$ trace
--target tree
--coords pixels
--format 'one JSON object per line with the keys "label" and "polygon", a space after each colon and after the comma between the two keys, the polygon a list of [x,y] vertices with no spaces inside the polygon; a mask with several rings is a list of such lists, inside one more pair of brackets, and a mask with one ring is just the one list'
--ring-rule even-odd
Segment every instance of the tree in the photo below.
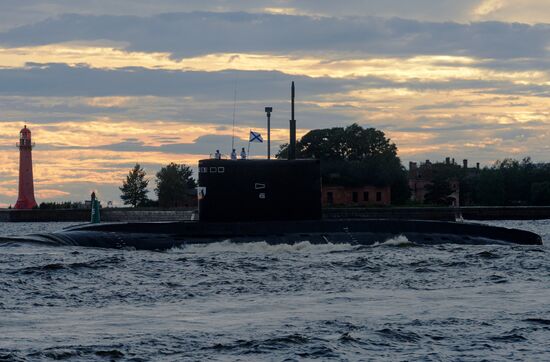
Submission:
{"label": "tree", "polygon": [[[364,128],[356,124],[353,124],[345,128],[339,127],[324,129],[313,130],[304,135],[301,140],[297,142],[296,152],[298,157],[305,158],[317,158],[323,160],[335,160],[362,161],[374,157],[397,157],[397,147],[386,138],[384,132],[371,128]],[[288,145],[286,144],[282,146],[277,158],[285,158],[288,154]]]}
{"label": "tree", "polygon": [[[392,192],[392,203],[397,204],[406,202],[410,196],[410,191],[408,184],[407,174],[397,154],[397,146],[386,138],[384,132],[371,128],[363,128],[355,123],[345,128],[339,127],[324,129],[313,130],[304,135],[301,140],[297,142],[296,149],[297,157],[304,158],[317,158],[322,160],[321,169],[324,185],[336,184],[346,186],[358,186],[368,184],[379,186],[391,186]],[[282,145],[277,157],[286,158],[288,154],[288,145]]]}
{"label": "tree", "polygon": [[156,175],[157,179],[156,180],[157,186],[155,190],[158,196],[160,207],[180,207],[189,204],[190,194],[196,186],[196,183],[192,176],[192,170],[187,166],[183,164],[170,163],[170,164],[160,170]]}
{"label": "tree", "polygon": [[147,193],[149,192],[148,187],[149,180],[145,179],[146,173],[137,162],[133,169],[129,171],[129,173],[123,183],[122,187],[119,187],[122,193],[121,198],[126,205],[131,205],[134,207],[141,206],[148,201]]}
{"label": "tree", "polygon": [[533,163],[529,157],[527,157],[520,161],[512,159],[505,159],[501,161],[497,161],[493,166],[484,168],[479,174],[475,192],[476,198],[475,203],[482,205],[506,206],[515,205],[548,205],[550,202],[546,197],[546,182],[550,182],[550,163]]}

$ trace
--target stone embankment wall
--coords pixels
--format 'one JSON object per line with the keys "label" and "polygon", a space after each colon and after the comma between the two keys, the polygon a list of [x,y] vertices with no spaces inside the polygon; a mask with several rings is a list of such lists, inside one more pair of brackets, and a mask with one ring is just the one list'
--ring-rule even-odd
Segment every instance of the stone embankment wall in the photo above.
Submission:
{"label": "stone embankment wall", "polygon": [[192,220],[198,217],[193,209],[146,210],[132,209],[105,209],[101,211],[101,217],[102,221],[116,222],[133,221],[141,221],[145,222],[150,221],[169,221]]}
{"label": "stone embankment wall", "polygon": [[550,219],[550,206],[542,207],[460,207],[456,208],[436,207],[370,208],[340,208],[326,209],[322,212],[324,217],[333,219],[354,218],[377,219],[405,219],[453,221],[457,219],[476,220],[521,220]]}
{"label": "stone embankment wall", "polygon": [[[106,222],[147,221],[168,221],[191,220],[195,219],[196,215],[195,210],[191,209],[128,209],[106,208],[100,210],[101,220]],[[86,209],[76,209],[74,210],[0,210],[0,222],[85,222],[90,221],[90,210]]]}
{"label": "stone embankment wall", "polygon": [[353,219],[357,218],[362,219],[401,219],[424,220],[430,220],[453,221],[460,215],[456,210],[449,208],[328,208],[323,210],[323,217],[330,219]]}

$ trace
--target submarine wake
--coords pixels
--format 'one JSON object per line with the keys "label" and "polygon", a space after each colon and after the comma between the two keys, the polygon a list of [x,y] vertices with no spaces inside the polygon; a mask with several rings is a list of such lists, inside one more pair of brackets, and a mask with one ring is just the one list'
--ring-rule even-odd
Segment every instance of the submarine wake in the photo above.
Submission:
{"label": "submarine wake", "polygon": [[396,237],[388,239],[385,241],[380,243],[376,243],[373,245],[374,247],[385,246],[413,246],[417,245],[409,240],[406,236],[402,235],[399,235]]}
{"label": "submarine wake", "polygon": [[346,243],[334,243],[314,244],[309,241],[303,241],[292,244],[271,244],[265,241],[247,242],[246,243],[229,240],[205,244],[188,244],[184,246],[171,249],[169,251],[175,253],[199,253],[222,252],[248,252],[273,254],[284,253],[309,253],[314,252],[321,253],[347,251],[355,250],[359,246]]}

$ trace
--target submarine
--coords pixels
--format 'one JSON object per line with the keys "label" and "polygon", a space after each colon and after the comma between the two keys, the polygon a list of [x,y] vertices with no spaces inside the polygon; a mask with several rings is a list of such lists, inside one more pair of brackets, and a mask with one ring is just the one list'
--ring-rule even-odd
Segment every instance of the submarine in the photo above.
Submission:
{"label": "submarine", "polygon": [[435,245],[445,243],[469,245],[542,245],[541,236],[528,231],[470,223],[417,220],[397,220],[326,219],[322,219],[320,159],[296,159],[296,121],[294,115],[295,88],[293,81],[291,89],[291,107],[290,136],[288,159],[253,159],[243,160],[221,159],[206,159],[198,161],[198,199],[199,219],[194,221],[121,223],[101,223],[81,225],[53,233],[28,235],[3,241],[25,241],[44,245],[77,246],[104,248],[151,250],[163,250],[193,244],[204,244],[227,241],[241,243],[262,241],[271,244],[291,244],[307,241],[313,244],[342,243],[357,245],[373,245],[403,235],[412,243],[420,245]]}

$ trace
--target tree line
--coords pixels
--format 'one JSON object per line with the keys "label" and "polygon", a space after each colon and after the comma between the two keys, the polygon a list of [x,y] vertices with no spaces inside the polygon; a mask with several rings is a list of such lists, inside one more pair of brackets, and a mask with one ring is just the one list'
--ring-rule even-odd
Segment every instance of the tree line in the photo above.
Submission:
{"label": "tree line", "polygon": [[54,209],[75,209],[84,208],[85,206],[83,202],[61,201],[63,202],[41,202],[38,206],[39,209],[53,210]]}
{"label": "tree line", "polygon": [[[317,158],[321,160],[321,174],[324,185],[356,186],[369,185],[391,187],[392,204],[401,205],[410,203],[411,192],[408,182],[408,173],[397,154],[397,147],[382,131],[372,128],[364,128],[356,124],[350,126],[313,130],[304,135],[296,144],[297,157],[306,158]],[[432,165],[433,178],[431,184],[427,186],[426,204],[448,204],[448,197],[453,191],[449,181],[454,179],[459,181],[461,205],[478,205],[497,206],[520,205],[550,205],[550,163],[533,163],[529,157],[522,160],[505,159],[480,170],[467,169],[455,164],[437,163]],[[288,144],[284,144],[276,156],[285,159],[288,154]]]}
{"label": "tree line", "polygon": [[[348,126],[313,130],[304,135],[297,143],[296,148],[297,158],[316,158],[321,160],[321,172],[323,185],[330,185],[356,187],[365,185],[382,186],[391,186],[392,205],[401,205],[410,203],[411,192],[408,182],[408,173],[397,154],[398,148],[382,131],[372,128],[364,128],[356,124]],[[445,204],[447,198],[452,192],[450,180],[458,180],[460,187],[460,205],[479,205],[496,206],[519,205],[550,205],[550,163],[534,163],[529,157],[522,160],[505,159],[482,169],[467,169],[453,163],[435,163],[431,165],[432,177],[424,203],[431,204]],[[120,188],[122,201],[127,205],[138,207],[171,207],[194,206],[196,201],[195,190],[197,185],[190,167],[183,164],[170,163],[156,173],[154,181],[156,186],[154,190],[158,200],[152,200],[148,197],[150,180],[140,164],[136,164],[129,172]],[[42,203],[39,208],[73,208],[81,205],[68,203]],[[280,159],[288,157],[288,144],[284,144],[280,149],[276,157]]]}
{"label": "tree line", "polygon": [[453,178],[459,180],[461,197],[461,205],[506,206],[537,206],[550,205],[550,163],[535,163],[527,156],[522,161],[508,158],[503,160],[496,161],[493,165],[474,172],[456,165],[449,165],[439,164],[434,173],[433,185],[427,196],[428,202],[436,203],[438,199],[450,189],[449,180]]}
{"label": "tree line", "polygon": [[133,169],[130,170],[120,189],[121,193],[121,198],[125,205],[130,205],[134,207],[150,207],[154,206],[167,207],[174,207],[193,206],[196,184],[191,167],[182,164],[171,163],[161,169],[156,174],[155,182],[156,186],[154,190],[157,196],[158,200],[151,200],[148,196],[149,191],[148,188],[150,180],[146,177],[146,173],[138,162]]}
{"label": "tree line", "polygon": [[[356,187],[366,185],[381,186],[391,186],[392,205],[401,205],[410,203],[411,190],[408,183],[408,173],[397,154],[398,148],[382,131],[372,128],[364,128],[356,124],[348,126],[313,130],[304,135],[296,144],[297,158],[316,158],[321,160],[321,173],[323,185],[330,185]],[[452,163],[435,163],[431,165],[432,178],[424,202],[430,204],[446,204],[448,197],[453,191],[450,185],[450,180],[458,180],[460,187],[460,205],[484,205],[491,206],[526,205],[550,205],[550,163],[533,163],[529,157],[522,160],[505,159],[482,169],[468,169]],[[156,173],[154,181],[156,185],[154,191],[158,200],[152,200],[148,198],[150,180],[140,164],[136,164],[129,172],[120,188],[122,201],[127,205],[135,207],[172,207],[195,206],[197,185],[190,167],[183,164],[170,163]],[[41,208],[55,208],[78,207],[69,203],[49,204],[40,205]],[[280,159],[286,158],[288,154],[288,143],[280,147],[276,157]]]}

